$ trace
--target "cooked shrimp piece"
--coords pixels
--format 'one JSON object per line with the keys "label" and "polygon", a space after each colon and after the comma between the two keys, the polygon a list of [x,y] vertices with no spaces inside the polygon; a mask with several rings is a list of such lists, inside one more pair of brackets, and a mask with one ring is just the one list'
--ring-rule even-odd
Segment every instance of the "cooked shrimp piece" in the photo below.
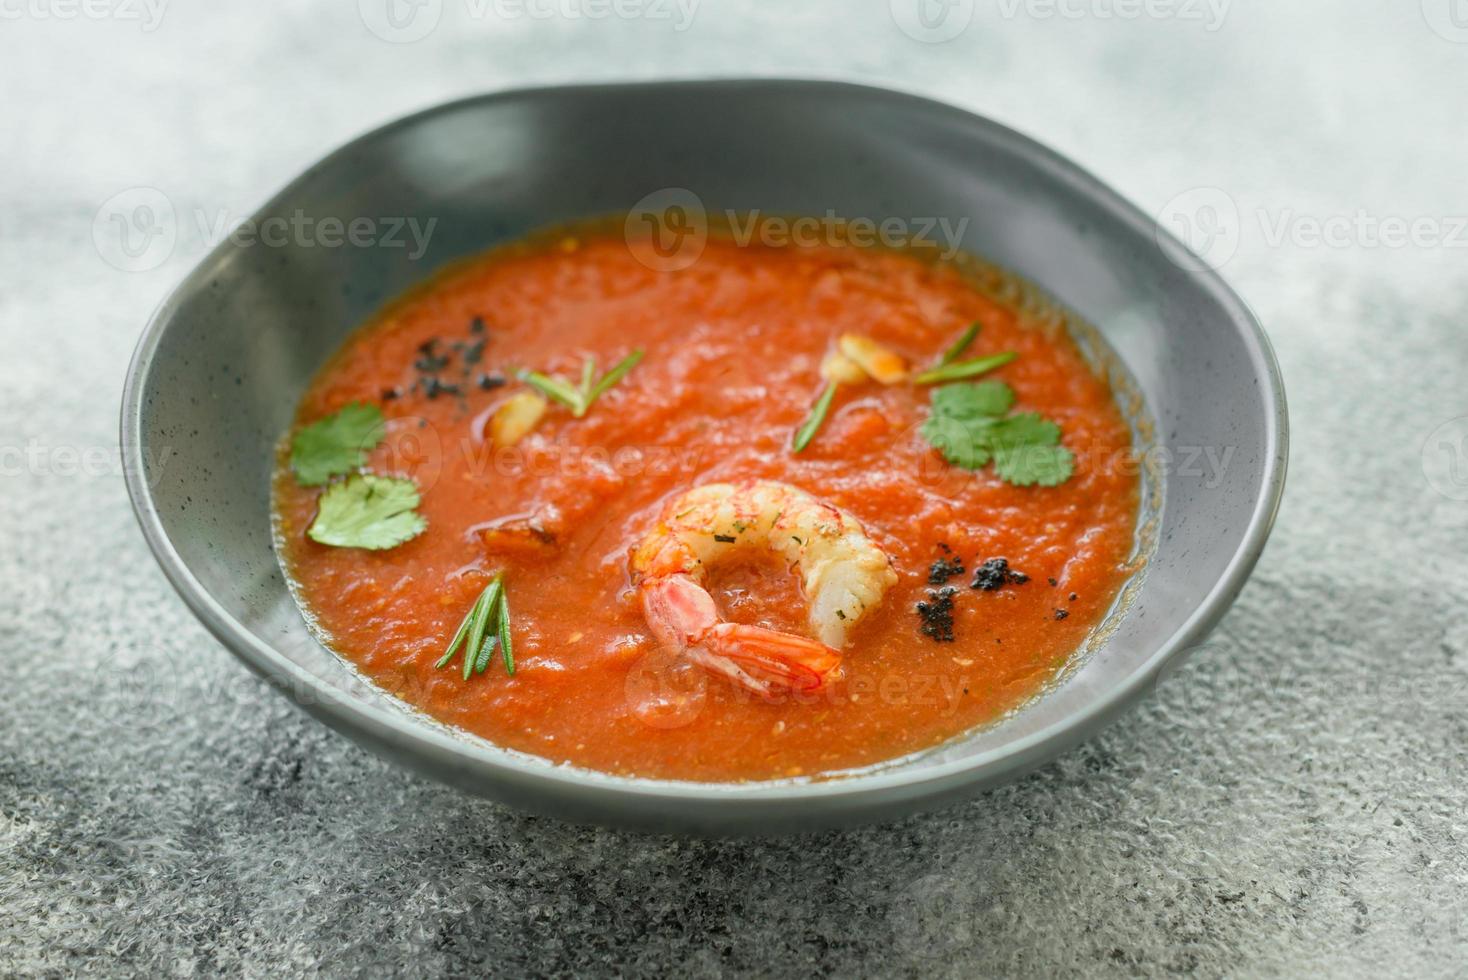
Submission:
{"label": "cooked shrimp piece", "polygon": [[823,360],[820,367],[821,376],[828,381],[852,385],[864,382],[867,378],[867,374],[857,362],[838,351],[830,351]]}
{"label": "cooked shrimp piece", "polygon": [[907,379],[908,363],[900,356],[875,340],[865,336],[847,333],[838,337],[838,350],[841,355],[853,362],[867,375],[884,385],[891,385]]}
{"label": "cooked shrimp piece", "polygon": [[[769,696],[779,688],[818,689],[840,661],[849,630],[877,605],[897,577],[886,554],[869,539],[854,516],[798,488],[776,481],[748,481],[737,484],[719,483],[697,487],[669,501],[658,524],[633,548],[630,565],[647,621],[659,642],[758,694]],[[705,588],[708,566],[744,548],[767,548],[783,558],[800,577],[809,603],[808,622],[818,641],[773,630],[721,621],[713,600]]]}
{"label": "cooked shrimp piece", "polygon": [[524,391],[511,396],[494,413],[489,422],[489,432],[492,443],[498,447],[514,446],[534,429],[546,413],[548,400],[536,392]]}

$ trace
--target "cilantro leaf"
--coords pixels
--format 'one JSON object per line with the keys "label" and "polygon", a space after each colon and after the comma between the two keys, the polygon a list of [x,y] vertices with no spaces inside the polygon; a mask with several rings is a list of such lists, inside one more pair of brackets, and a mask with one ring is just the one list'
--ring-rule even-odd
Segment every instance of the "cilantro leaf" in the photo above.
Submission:
{"label": "cilantro leaf", "polygon": [[978,383],[951,384],[934,390],[931,401],[932,411],[919,432],[950,464],[975,471],[992,462],[999,479],[1017,486],[1058,486],[1074,474],[1074,455],[1060,443],[1061,429],[1056,423],[1032,412],[1006,415],[1016,401],[1013,391],[1002,382],[992,380]]}
{"label": "cilantro leaf", "polygon": [[317,516],[308,530],[308,536],[319,543],[332,546],[381,550],[393,547],[415,537],[426,529],[428,522],[415,510],[420,500],[418,489],[412,480],[358,473],[327,488],[319,500]]}
{"label": "cilantro leaf", "polygon": [[1004,418],[994,426],[992,434],[996,475],[1016,486],[1056,486],[1070,478],[1074,469],[1074,457],[1070,450],[1060,445],[1061,431],[1057,424],[1034,413],[1022,413]]}
{"label": "cilantro leaf", "polygon": [[1038,486],[1053,487],[1062,484],[1072,476],[1074,471],[1074,457],[1070,450],[1061,445],[1019,445],[996,449],[994,457],[995,473],[1003,480],[1015,486]]}
{"label": "cilantro leaf", "polygon": [[991,444],[986,431],[998,420],[968,419],[935,413],[921,425],[920,434],[935,448],[939,451],[947,462],[966,469],[977,470],[988,464],[992,458]]}
{"label": "cilantro leaf", "polygon": [[306,487],[325,484],[331,477],[347,473],[365,464],[368,452],[380,442],[385,434],[384,420],[379,407],[364,403],[351,403],[336,412],[301,429],[293,436],[290,464],[299,482]]}
{"label": "cilantro leaf", "polygon": [[1061,431],[1057,424],[1033,412],[1027,412],[1006,417],[994,425],[991,437],[995,450],[1035,446],[1054,446],[1059,444]]}
{"label": "cilantro leaf", "polygon": [[1013,406],[1015,399],[1013,391],[1003,381],[989,380],[974,384],[949,384],[934,390],[932,400],[933,414],[957,418],[976,418],[986,416],[1001,416]]}

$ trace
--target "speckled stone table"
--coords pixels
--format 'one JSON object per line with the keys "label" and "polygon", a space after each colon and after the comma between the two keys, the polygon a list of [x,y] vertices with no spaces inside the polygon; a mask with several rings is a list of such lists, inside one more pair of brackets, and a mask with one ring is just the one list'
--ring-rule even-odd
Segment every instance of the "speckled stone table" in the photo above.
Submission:
{"label": "speckled stone table", "polygon": [[[1467,17],[1455,0],[1369,4],[1252,0],[957,0],[920,11],[907,0],[811,0],[798,4],[449,0],[216,4],[195,0],[21,0],[0,5],[0,643],[0,974],[453,973],[1076,975],[1081,973],[1461,976],[1468,959],[1468,446]],[[267,690],[198,627],[159,575],[133,523],[114,454],[117,404],[126,361],[147,313],[203,251],[211,229],[240,218],[315,157],[364,129],[435,101],[494,88],[575,80],[711,74],[826,75],[903,87],[983,111],[1065,151],[1194,239],[1255,306],[1277,344],[1291,398],[1295,448],[1289,493],[1260,569],[1217,635],[1140,710],[1044,770],[959,808],[855,832],[757,843],[650,838],[530,819],[409,776],[342,740]],[[176,241],[122,248],[116,194],[159,193],[178,217]]]}

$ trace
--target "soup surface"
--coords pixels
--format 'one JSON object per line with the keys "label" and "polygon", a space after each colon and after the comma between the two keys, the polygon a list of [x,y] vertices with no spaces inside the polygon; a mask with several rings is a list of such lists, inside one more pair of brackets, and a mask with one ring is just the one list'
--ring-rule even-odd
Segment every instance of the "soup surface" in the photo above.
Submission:
{"label": "soup surface", "polygon": [[[296,431],[358,402],[380,409],[386,433],[363,457],[365,472],[413,480],[426,530],[385,550],[330,546],[309,537],[325,489],[300,483],[284,443],[274,486],[278,549],[299,601],[327,643],[378,683],[436,718],[510,748],[606,772],[659,778],[738,780],[817,775],[875,763],[926,748],[998,716],[1039,691],[1103,619],[1129,573],[1139,501],[1135,468],[1110,464],[1130,452],[1130,433],[1109,389],[1062,330],[994,299],[964,267],[907,253],[836,245],[765,247],[714,234],[695,263],[671,272],[650,268],[622,235],[592,225],[498,250],[454,269],[395,303],[353,336],[317,376],[299,406]],[[851,629],[838,666],[820,684],[758,695],[659,643],[645,616],[629,557],[678,495],[706,483],[778,480],[846,511],[890,560],[896,581]],[[1075,472],[1058,486],[1013,485],[988,466],[969,470],[946,461],[923,431],[937,385],[860,379],[839,385],[809,445],[795,453],[791,440],[824,390],[823,362],[845,333],[866,338],[920,370],[935,364],[972,323],[982,328],[957,363],[1006,351],[1019,356],[974,380],[1002,381],[1016,396],[1012,412],[1036,412],[1058,424]],[[812,637],[801,578],[774,549],[750,548],[709,567],[705,584],[724,620]],[[497,410],[534,390],[516,375],[527,368],[576,386],[590,356],[605,370],[638,349],[645,356],[578,415],[554,399],[518,440],[492,438]],[[515,671],[509,676],[497,651],[487,670],[464,679],[460,659],[435,667],[466,615],[496,574],[504,582]]]}

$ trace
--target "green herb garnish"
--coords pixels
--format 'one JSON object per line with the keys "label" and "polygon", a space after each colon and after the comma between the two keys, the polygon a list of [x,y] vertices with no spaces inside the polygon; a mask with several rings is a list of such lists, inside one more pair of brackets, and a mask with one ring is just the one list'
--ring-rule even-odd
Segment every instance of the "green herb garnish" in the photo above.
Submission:
{"label": "green herb garnish", "polygon": [[622,380],[643,358],[644,352],[640,350],[635,350],[606,373],[591,389],[588,398],[588,406],[609,389]]}
{"label": "green herb garnish", "polygon": [[549,397],[571,408],[575,412],[580,410],[582,399],[579,390],[559,378],[528,370],[522,370],[518,374],[519,379],[536,388]]}
{"label": "green herb garnish", "polygon": [[498,628],[494,632],[486,637],[474,662],[474,669],[476,674],[482,674],[487,668],[498,642]]}
{"label": "green herb garnish", "polygon": [[477,598],[455,633],[446,651],[435,664],[435,668],[442,668],[451,661],[462,645],[463,649],[463,679],[468,680],[472,675],[485,673],[496,645],[502,650],[507,674],[515,673],[511,643],[508,604],[501,575],[497,575]]}
{"label": "green herb garnish", "polygon": [[982,324],[974,321],[964,332],[944,353],[940,358],[937,367],[942,367],[953,362],[966,351],[980,332]]}
{"label": "green herb garnish", "polygon": [[481,596],[474,614],[467,639],[464,654],[463,679],[468,680],[472,674],[474,667],[479,656],[486,632],[494,612],[493,607],[495,597],[489,594],[491,590],[497,592],[501,591],[497,579]]}
{"label": "green herb garnish", "polygon": [[792,450],[796,453],[803,451],[810,443],[822,425],[829,411],[838,387],[836,382],[832,381],[826,387],[816,401],[801,426],[796,430],[792,442]]}
{"label": "green herb garnish", "polygon": [[912,380],[914,384],[923,385],[949,382],[978,376],[1010,363],[1018,357],[1017,352],[1004,352],[985,357],[963,361],[955,361],[917,374]]}
{"label": "green herb garnish", "polygon": [[512,639],[510,624],[510,614],[507,595],[502,590],[499,604],[498,625],[498,640],[502,651],[504,664],[507,674],[511,676],[515,675],[515,665],[513,656]]}
{"label": "green herb garnish", "polygon": [[365,464],[369,453],[385,436],[385,422],[381,411],[375,404],[353,403],[299,430],[292,439],[290,465],[299,483],[305,486],[317,486],[328,482],[331,477],[347,473]]}
{"label": "green herb garnish", "polygon": [[1003,382],[994,379],[976,383],[947,385],[934,390],[931,398],[934,414],[969,419],[990,416],[1002,416],[1014,405],[1015,396],[1011,388]]}
{"label": "green herb garnish", "polygon": [[1071,451],[1060,444],[1061,430],[1057,424],[1034,413],[1021,413],[1002,420],[993,432],[995,473],[1004,481],[1017,486],[1057,486],[1067,481],[1074,473],[1074,457]]}
{"label": "green herb garnish", "polygon": [[380,550],[390,548],[414,538],[426,529],[428,523],[416,510],[420,500],[418,489],[412,480],[368,474],[354,474],[345,480],[329,486],[319,499],[318,512],[307,533],[312,540],[325,545]]}
{"label": "green herb garnish", "polygon": [[560,378],[529,370],[521,370],[518,374],[519,379],[539,390],[548,397],[566,406],[577,419],[583,417],[598,398],[625,377],[640,361],[644,355],[643,350],[635,350],[597,380],[593,381],[596,369],[595,357],[588,357],[583,363],[581,379],[578,385],[574,385]]}
{"label": "green herb garnish", "polygon": [[1070,450],[1060,444],[1061,432],[1059,425],[1034,413],[1006,415],[1016,399],[1012,390],[1002,382],[992,380],[974,384],[951,384],[933,391],[930,416],[921,427],[922,436],[951,464],[975,471],[993,462],[997,477],[1016,486],[1055,486],[1065,482],[1074,472],[1074,457]]}

